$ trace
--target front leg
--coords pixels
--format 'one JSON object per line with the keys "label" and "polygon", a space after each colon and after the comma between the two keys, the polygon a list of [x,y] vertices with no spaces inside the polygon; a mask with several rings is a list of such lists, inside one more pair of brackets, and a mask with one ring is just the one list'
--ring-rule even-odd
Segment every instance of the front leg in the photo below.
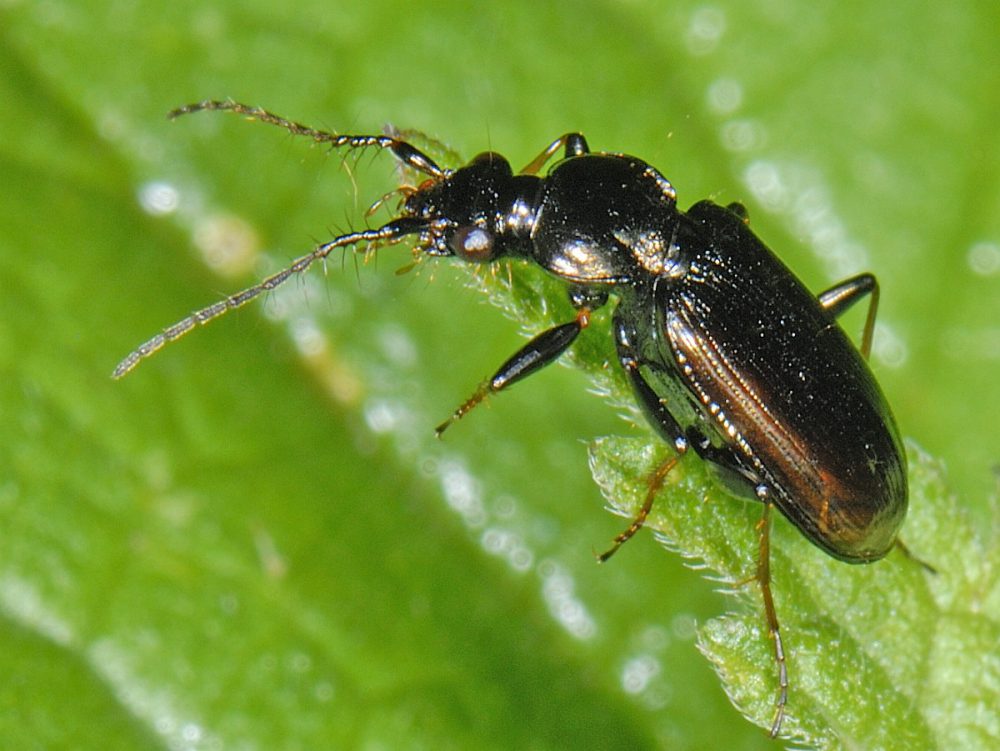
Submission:
{"label": "front leg", "polygon": [[560,149],[564,149],[564,158],[576,157],[590,152],[589,147],[582,133],[567,133],[554,141],[534,159],[521,170],[519,174],[535,175]]}
{"label": "front leg", "polygon": [[438,438],[451,424],[460,419],[488,396],[502,390],[534,373],[554,361],[570,347],[581,331],[589,325],[591,308],[585,307],[580,309],[573,320],[546,330],[531,340],[500,366],[494,375],[481,383],[472,395],[434,430]]}

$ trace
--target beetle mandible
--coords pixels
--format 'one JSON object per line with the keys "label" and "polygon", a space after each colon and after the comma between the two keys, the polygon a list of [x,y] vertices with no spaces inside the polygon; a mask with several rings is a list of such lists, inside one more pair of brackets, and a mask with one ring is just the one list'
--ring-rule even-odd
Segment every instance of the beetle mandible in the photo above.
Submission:
{"label": "beetle mandible", "polygon": [[[380,147],[426,178],[419,186],[400,188],[404,198],[398,216],[378,228],[348,233],[322,244],[281,271],[170,326],[129,354],[112,373],[118,379],[172,340],[274,288],[339,248],[371,249],[415,237],[415,253],[458,258],[472,264],[488,264],[502,258],[527,260],[566,282],[575,317],[536,336],[513,355],[437,428],[438,435],[481,401],[557,360],[589,323],[591,312],[616,297],[612,326],[617,357],[651,426],[674,450],[650,476],[645,500],[633,521],[599,560],[606,560],[643,526],[663,481],[682,455],[692,449],[732,487],[763,503],[756,571],[779,675],[771,737],[780,733],[789,687],[785,654],[769,582],[769,513],[773,505],[814,544],[838,560],[862,564],[883,558],[894,544],[908,505],[905,455],[891,410],[867,365],[880,291],[874,275],[860,274],[814,297],[749,228],[744,207],[701,201],[682,213],[672,184],[644,160],[618,153],[592,153],[581,133],[563,134],[516,175],[503,155],[487,151],[456,170],[442,168],[407,141],[391,135],[340,135],[316,130],[261,109],[230,101],[205,101],[176,109],[170,117],[208,110],[232,111],[336,148]],[[860,350],[854,347],[835,319],[866,295],[870,301]],[[561,151],[563,157],[542,177],[538,172]]]}

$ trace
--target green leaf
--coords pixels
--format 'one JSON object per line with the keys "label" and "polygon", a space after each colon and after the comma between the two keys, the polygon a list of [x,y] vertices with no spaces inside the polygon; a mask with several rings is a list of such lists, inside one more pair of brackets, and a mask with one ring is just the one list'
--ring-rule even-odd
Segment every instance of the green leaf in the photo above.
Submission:
{"label": "green leaf", "polygon": [[[985,540],[945,485],[939,465],[911,445],[911,511],[906,529],[909,550],[937,568],[933,574],[917,560],[896,551],[880,563],[862,567],[839,564],[810,546],[782,519],[772,533],[772,580],[791,674],[791,696],[782,736],[813,748],[987,748],[996,740],[999,666],[994,645],[1000,642],[1000,556],[995,529]],[[776,665],[754,579],[754,508],[734,502],[712,488],[701,466],[686,462],[669,477],[669,502],[660,502],[647,524],[661,534],[666,546],[707,567],[741,599],[738,611],[706,622],[699,631],[699,647],[715,665],[735,706],[761,727],[770,728],[777,692]],[[592,457],[595,476],[612,506],[626,517],[635,513],[648,487],[645,477],[657,460],[648,440],[609,438],[594,443]]]}
{"label": "green leaf", "polygon": [[[165,121],[171,107],[206,97],[235,97],[316,126],[376,132],[386,121],[442,138],[466,156],[494,147],[523,165],[563,131],[583,130],[594,148],[641,154],[673,180],[685,206],[703,197],[746,202],[755,229],[816,290],[863,268],[878,273],[883,292],[874,364],[904,432],[946,462],[957,511],[944,490],[914,495],[904,539],[941,572],[931,578],[895,557],[860,570],[830,561],[776,520],[774,585],[793,676],[787,729],[820,744],[877,747],[995,747],[997,703],[984,692],[995,672],[996,574],[991,468],[1000,452],[995,423],[1000,227],[995,4],[723,3],[298,3],[14,3],[0,5],[0,577],[0,746],[7,748],[774,748],[761,731],[735,713],[695,641],[727,663],[728,689],[759,723],[773,704],[774,673],[753,584],[740,588],[736,604],[647,539],[636,539],[602,568],[592,561],[618,530],[585,466],[592,437],[625,433],[641,453],[620,455],[622,482],[638,488],[662,449],[616,417],[613,408],[635,409],[611,361],[606,317],[598,317],[570,358],[580,369],[554,368],[479,409],[438,443],[432,428],[519,344],[516,329],[535,331],[571,312],[560,287],[529,268],[511,270],[517,322],[506,321],[462,269],[428,263],[400,278],[391,273],[410,259],[404,249],[386,249],[367,264],[352,256],[172,346],[119,383],[108,378],[116,361],[163,326],[249,283],[340,230],[363,225],[365,207],[396,184],[391,160],[371,154],[347,162],[271,129],[220,116]],[[676,505],[695,535],[700,514],[721,514],[721,527],[697,544],[670,533],[680,550],[725,555],[729,580],[752,573],[757,509],[716,496],[688,459],[671,479],[694,493],[657,504],[656,524]],[[927,648],[917,666],[883,650],[888,643]],[[878,701],[844,703],[844,685]],[[595,373],[608,399],[587,393]],[[490,291],[504,297],[502,269]]]}

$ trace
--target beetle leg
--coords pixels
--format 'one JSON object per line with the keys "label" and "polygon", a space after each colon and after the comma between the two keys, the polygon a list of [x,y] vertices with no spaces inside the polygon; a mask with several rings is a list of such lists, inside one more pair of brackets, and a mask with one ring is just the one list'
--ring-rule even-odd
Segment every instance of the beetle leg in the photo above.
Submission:
{"label": "beetle leg", "polygon": [[673,454],[659,464],[649,478],[647,484],[647,491],[644,502],[639,511],[634,518],[629,527],[615,537],[611,548],[598,556],[598,562],[604,563],[626,542],[638,532],[644,525],[652,508],[656,496],[662,488],[669,473],[679,461],[681,454]]}
{"label": "beetle leg", "polygon": [[647,381],[640,371],[641,358],[636,343],[641,339],[632,325],[626,322],[627,316],[623,315],[619,307],[614,318],[614,334],[620,363],[625,372],[645,414],[653,428],[668,442],[674,445],[678,453],[683,453],[688,447],[684,431],[669,411],[661,398]]}
{"label": "beetle leg", "polygon": [[620,362],[644,411],[652,425],[662,437],[674,446],[675,453],[662,462],[648,478],[647,491],[643,504],[631,523],[624,531],[615,537],[611,548],[598,556],[599,562],[605,562],[626,542],[642,528],[652,508],[656,496],[663,487],[666,477],[687,450],[689,445],[685,432],[670,413],[663,401],[641,373],[638,352],[634,344],[638,339],[637,333],[631,325],[625,322],[626,317],[618,310],[615,315],[614,326],[615,337]]}
{"label": "beetle leg", "polygon": [[[639,371],[638,362],[629,354],[622,354],[619,359],[646,414],[657,431],[673,445],[676,453],[670,456],[655,469],[647,481],[647,492],[642,506],[628,527],[614,538],[612,547],[598,556],[598,561],[602,563],[607,561],[621,546],[635,535],[644,525],[652,508],[656,496],[663,487],[666,477],[687,450],[689,445],[683,431],[661,400]],[[619,338],[619,352],[628,352],[628,345]]]}
{"label": "beetle leg", "polygon": [[895,540],[894,545],[907,559],[916,563],[929,573],[935,575],[939,573],[935,567],[916,556],[902,540],[898,536]]}
{"label": "beetle leg", "polygon": [[748,468],[740,461],[740,455],[728,446],[716,446],[694,428],[689,428],[686,433],[689,444],[703,461],[710,463],[719,469],[730,473],[737,482],[748,483],[751,488],[757,487],[760,483],[759,474]]}
{"label": "beetle leg", "polygon": [[769,635],[774,644],[774,655],[778,668],[779,690],[774,710],[774,714],[769,734],[772,739],[778,736],[783,721],[788,692],[788,672],[777,613],[775,608],[770,585],[769,543],[771,502],[764,499],[764,511],[758,524],[759,548],[756,577],[761,589]]}
{"label": "beetle leg", "polygon": [[862,339],[860,350],[865,359],[869,358],[880,294],[879,287],[876,277],[869,273],[863,273],[842,282],[819,294],[818,299],[821,306],[835,317],[839,317],[863,297],[870,294],[870,299]]}
{"label": "beetle leg", "polygon": [[591,152],[583,135],[579,133],[567,133],[555,140],[534,159],[521,170],[519,174],[535,175],[559,149],[565,147],[564,158],[578,156]]}
{"label": "beetle leg", "polygon": [[458,407],[449,418],[436,427],[435,432],[438,437],[454,422],[460,419],[488,396],[504,389],[530,375],[557,359],[575,340],[581,331],[590,324],[590,310],[585,308],[579,310],[574,320],[554,327],[543,332],[531,340],[500,366],[494,375],[481,383],[471,397]]}

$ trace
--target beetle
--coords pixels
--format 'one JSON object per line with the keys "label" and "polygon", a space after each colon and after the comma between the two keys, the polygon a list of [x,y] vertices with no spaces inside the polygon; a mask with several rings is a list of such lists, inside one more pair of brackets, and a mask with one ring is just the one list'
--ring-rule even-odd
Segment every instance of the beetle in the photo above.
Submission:
{"label": "beetle", "polygon": [[[169,342],[274,288],[339,248],[373,249],[413,238],[416,255],[452,257],[477,266],[511,258],[533,263],[565,282],[576,316],[535,336],[497,369],[436,430],[438,436],[490,394],[496,394],[558,359],[589,324],[592,312],[616,298],[611,325],[617,359],[649,424],[674,450],[650,475],[644,502],[630,525],[598,559],[606,560],[642,527],[668,474],[689,449],[702,458],[727,487],[763,504],[756,571],[778,673],[778,687],[770,736],[780,734],[790,683],[770,582],[769,551],[770,510],[775,506],[808,540],[834,558],[850,563],[868,563],[884,557],[896,542],[907,508],[906,462],[899,432],[887,402],[867,364],[879,299],[876,277],[865,272],[814,296],[749,227],[747,211],[738,203],[721,206],[706,200],[679,211],[674,186],[648,162],[620,153],[591,152],[582,134],[568,133],[555,140],[517,174],[501,154],[486,151],[456,170],[443,168],[406,140],[392,135],[342,135],[316,130],[255,107],[234,102],[209,100],[175,109],[170,118],[201,111],[229,111],[268,123],[334,148],[389,150],[401,164],[426,178],[419,185],[401,187],[402,204],[397,216],[378,228],[350,232],[325,243],[259,283],[191,314],[138,347],[117,366],[112,376],[120,378]],[[853,345],[836,318],[867,296],[868,308],[860,349]],[[562,157],[542,176],[539,171],[561,151]]]}

